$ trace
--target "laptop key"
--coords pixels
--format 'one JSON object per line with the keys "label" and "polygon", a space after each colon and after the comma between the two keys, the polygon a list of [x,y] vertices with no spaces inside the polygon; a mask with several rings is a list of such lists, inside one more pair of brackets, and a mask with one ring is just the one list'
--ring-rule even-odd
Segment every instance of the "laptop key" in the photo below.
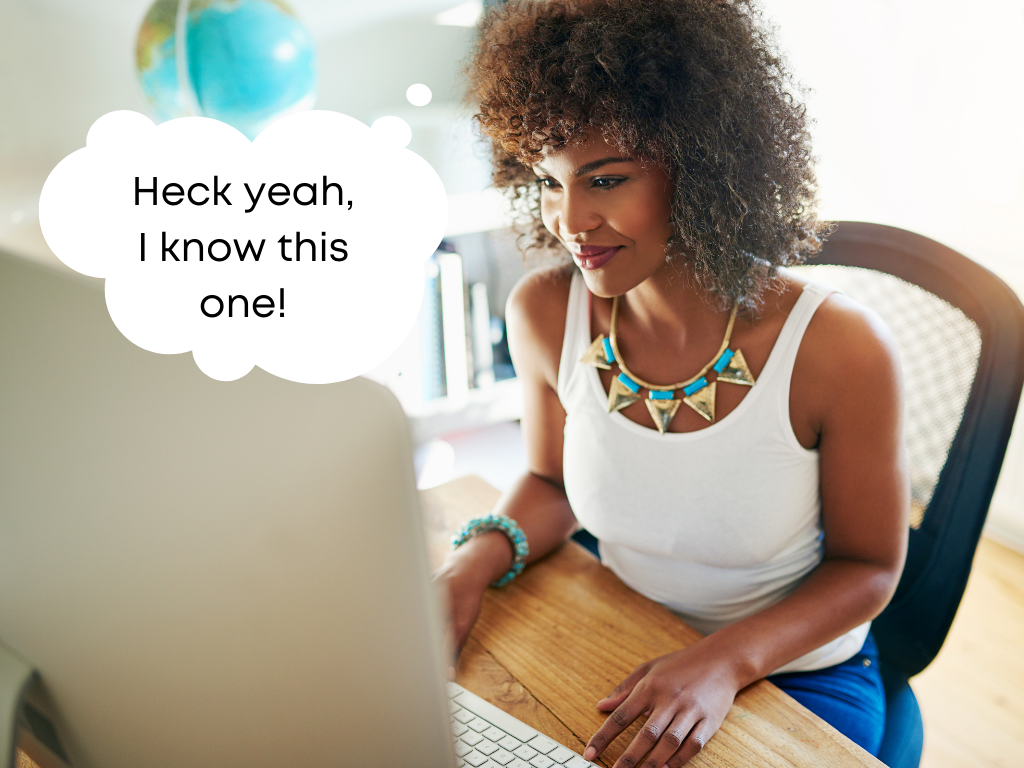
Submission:
{"label": "laptop key", "polygon": [[493,742],[497,742],[506,736],[505,732],[493,726],[482,733],[484,736]]}
{"label": "laptop key", "polygon": [[574,755],[569,761],[565,763],[565,768],[592,768],[595,764],[587,761],[579,755]]}
{"label": "laptop key", "polygon": [[489,757],[492,760],[500,765],[504,766],[516,759],[513,754],[504,749],[500,749]]}
{"label": "laptop key", "polygon": [[552,768],[550,767],[556,764],[551,759],[544,755],[537,755],[530,761],[530,765],[534,768]]}
{"label": "laptop key", "polygon": [[484,739],[482,742],[476,745],[477,751],[489,756],[498,750],[500,748],[491,741]]}
{"label": "laptop key", "polygon": [[529,746],[542,754],[547,754],[559,746],[557,743],[546,737],[538,734],[536,737],[528,741]]}
{"label": "laptop key", "polygon": [[511,752],[513,752],[521,746],[521,742],[513,737],[508,735],[497,742],[499,746]]}
{"label": "laptop key", "polygon": [[467,764],[471,765],[475,768],[479,768],[483,763],[487,762],[487,758],[485,756],[474,750],[463,757]]}
{"label": "laptop key", "polygon": [[491,727],[489,723],[478,717],[467,722],[467,724],[470,728],[479,733]]}
{"label": "laptop key", "polygon": [[483,740],[483,736],[471,730],[467,729],[466,733],[462,734],[461,740],[473,747]]}
{"label": "laptop key", "polygon": [[464,709],[452,713],[452,717],[462,723],[467,723],[476,718],[476,715],[469,711]]}
{"label": "laptop key", "polygon": [[473,750],[471,746],[463,743],[461,741],[455,743],[455,752],[458,757],[463,757],[467,754]]}
{"label": "laptop key", "polygon": [[523,745],[514,751],[514,754],[522,760],[528,761],[538,754],[538,752],[527,745]]}
{"label": "laptop key", "polygon": [[558,746],[546,755],[556,763],[560,764],[564,764],[573,757],[574,753],[562,746]]}
{"label": "laptop key", "polygon": [[512,762],[507,765],[506,768],[530,768],[529,764],[522,760],[517,758]]}
{"label": "laptop key", "polygon": [[470,729],[466,725],[455,720],[452,724],[452,731],[455,737],[459,737],[466,733]]}

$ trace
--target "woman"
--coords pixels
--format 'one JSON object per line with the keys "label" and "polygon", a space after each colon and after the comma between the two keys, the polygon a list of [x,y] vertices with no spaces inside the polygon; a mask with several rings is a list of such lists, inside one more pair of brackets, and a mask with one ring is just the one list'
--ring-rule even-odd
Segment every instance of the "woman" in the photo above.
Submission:
{"label": "woman", "polygon": [[793,98],[785,68],[745,0],[553,0],[512,2],[488,18],[470,71],[482,129],[495,145],[495,181],[535,217],[537,244],[567,250],[576,266],[529,273],[509,298],[507,317],[511,349],[526,400],[522,424],[530,469],[494,510],[514,521],[472,525],[439,573],[450,594],[452,631],[460,647],[476,619],[484,590],[561,545],[580,523],[597,536],[603,561],[631,587],[671,608],[708,636],[690,647],[642,664],[597,706],[611,715],[586,745],[585,758],[593,759],[638,716],[648,720],[615,766],[682,766],[717,732],[739,689],[767,676],[871,752],[878,750],[884,721],[884,700],[869,622],[889,602],[905,556],[909,490],[902,444],[900,372],[892,337],[875,315],[825,287],[806,283],[783,269],[817,250],[826,231],[813,215],[814,179],[803,107]]}

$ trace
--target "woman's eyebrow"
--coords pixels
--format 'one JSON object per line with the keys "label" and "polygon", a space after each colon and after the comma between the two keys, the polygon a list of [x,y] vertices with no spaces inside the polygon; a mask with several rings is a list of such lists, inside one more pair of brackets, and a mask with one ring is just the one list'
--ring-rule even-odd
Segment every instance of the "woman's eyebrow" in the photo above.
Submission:
{"label": "woman's eyebrow", "polygon": [[584,165],[577,169],[573,175],[577,178],[592,172],[608,164],[616,163],[635,162],[634,158],[617,156],[603,158]]}
{"label": "woman's eyebrow", "polygon": [[[615,156],[616,157],[606,157],[586,164],[577,169],[574,173],[574,177],[580,177],[596,170],[608,164],[619,163],[635,162],[635,158]],[[549,172],[539,165],[534,165],[532,168],[534,172],[550,176]]]}

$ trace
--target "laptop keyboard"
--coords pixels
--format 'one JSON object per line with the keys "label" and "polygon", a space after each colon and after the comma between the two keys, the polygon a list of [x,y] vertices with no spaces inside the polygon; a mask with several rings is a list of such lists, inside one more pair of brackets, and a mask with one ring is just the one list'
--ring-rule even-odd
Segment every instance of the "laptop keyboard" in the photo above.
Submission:
{"label": "laptop keyboard", "polygon": [[458,767],[469,766],[476,768],[596,768],[595,764],[585,760],[578,754],[555,742],[524,723],[454,683],[447,683],[451,714],[451,724],[455,740],[455,749]]}

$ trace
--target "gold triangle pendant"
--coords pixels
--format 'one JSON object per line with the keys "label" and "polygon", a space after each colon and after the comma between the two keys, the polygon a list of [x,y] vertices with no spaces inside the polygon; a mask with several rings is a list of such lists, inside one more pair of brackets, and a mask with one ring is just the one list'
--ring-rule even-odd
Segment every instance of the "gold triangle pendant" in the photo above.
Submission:
{"label": "gold triangle pendant", "polygon": [[628,387],[617,377],[612,379],[609,391],[608,412],[611,413],[622,409],[641,399],[639,394]]}
{"label": "gold triangle pendant", "polygon": [[681,401],[673,399],[645,399],[644,402],[660,434],[665,434],[672,419],[678,410]]}
{"label": "gold triangle pendant", "polygon": [[737,350],[730,359],[729,362],[718,375],[717,380],[730,383],[752,386],[756,383],[741,351]]}
{"label": "gold triangle pendant", "polygon": [[705,387],[682,400],[707,420],[714,422],[716,382],[712,382]]}
{"label": "gold triangle pendant", "polygon": [[595,339],[579,362],[594,366],[601,369],[610,370],[611,367],[606,358],[604,346],[605,334],[599,334],[599,336]]}

